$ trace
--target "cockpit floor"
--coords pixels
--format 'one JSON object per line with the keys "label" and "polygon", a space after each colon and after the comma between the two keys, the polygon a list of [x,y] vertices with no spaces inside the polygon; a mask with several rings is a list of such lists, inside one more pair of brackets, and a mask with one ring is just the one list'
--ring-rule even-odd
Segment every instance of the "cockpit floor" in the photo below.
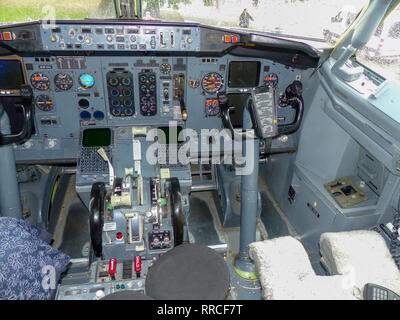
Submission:
{"label": "cockpit floor", "polygon": [[63,240],[61,245],[58,249],[69,255],[72,259],[87,258],[89,254],[90,244],[90,239],[88,219],[88,213],[86,209],[83,204],[78,203],[74,203],[68,208],[68,216],[65,225],[63,236]]}
{"label": "cockpit floor", "polygon": [[[212,191],[206,191],[204,192],[196,192],[191,195],[191,211],[196,206],[202,211],[208,213],[202,215],[203,219],[202,221],[198,221],[200,227],[206,225],[216,231],[218,235],[227,246],[226,256],[225,260],[227,264],[230,274],[230,293],[227,299],[238,300],[257,300],[261,299],[261,287],[258,280],[247,280],[240,277],[233,269],[233,262],[239,250],[240,232],[240,228],[223,228],[219,220],[219,216],[217,211],[219,207],[215,202],[216,197],[214,196]],[[267,235],[261,221],[257,228],[257,240],[261,240],[266,239]],[[207,243],[206,239],[211,237],[207,236],[202,239],[204,245],[212,245],[212,242]],[[197,233],[197,238],[200,238],[201,232]],[[209,221],[204,221],[205,218]],[[194,222],[198,219],[194,219]]]}
{"label": "cockpit floor", "polygon": [[[64,175],[60,180],[59,187],[58,185],[59,194],[56,195],[63,199],[59,200],[57,205],[52,208],[52,211],[58,211],[58,217],[53,234],[55,240],[54,243],[55,247],[67,254],[73,259],[77,259],[88,258],[90,246],[89,213],[87,209],[79,198],[75,190],[75,175]],[[51,215],[56,214],[56,212],[52,212]]]}

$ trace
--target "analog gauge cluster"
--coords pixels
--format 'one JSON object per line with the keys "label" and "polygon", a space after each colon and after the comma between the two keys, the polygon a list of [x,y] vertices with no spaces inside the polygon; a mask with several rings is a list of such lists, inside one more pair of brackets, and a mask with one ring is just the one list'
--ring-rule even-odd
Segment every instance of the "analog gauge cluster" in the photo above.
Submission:
{"label": "analog gauge cluster", "polygon": [[108,96],[110,107],[110,113],[115,117],[128,117],[134,115],[135,111],[134,105],[133,86],[133,76],[131,72],[123,70],[119,70],[117,71],[111,71],[107,73],[106,80],[107,84]]}
{"label": "analog gauge cluster", "polygon": [[[50,91],[51,86],[50,85],[51,80],[49,75],[45,73],[41,72],[37,72],[31,75],[30,81],[33,88],[39,91]],[[74,84],[74,80],[72,76],[68,73],[59,73],[54,76],[54,83],[56,91],[66,91],[71,90]],[[89,89],[93,87],[95,83],[95,78],[90,74],[87,73],[79,75],[78,82],[81,88]]]}
{"label": "analog gauge cluster", "polygon": [[210,94],[214,94],[218,92],[223,88],[224,84],[224,78],[218,73],[214,72],[210,72],[205,75],[202,80],[202,88],[205,93]]}
{"label": "analog gauge cluster", "polygon": [[154,116],[157,112],[157,108],[156,85],[156,75],[154,72],[146,70],[139,73],[139,91],[140,107],[140,111],[141,115],[146,116]]}

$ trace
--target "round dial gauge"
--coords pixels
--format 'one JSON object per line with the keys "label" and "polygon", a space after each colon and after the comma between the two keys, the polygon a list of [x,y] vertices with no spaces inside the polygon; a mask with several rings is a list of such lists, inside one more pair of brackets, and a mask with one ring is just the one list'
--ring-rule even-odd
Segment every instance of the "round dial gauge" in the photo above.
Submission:
{"label": "round dial gauge", "polygon": [[122,81],[121,81],[124,86],[130,86],[132,82],[132,79],[128,77],[127,78],[123,78]]}
{"label": "round dial gauge", "polygon": [[46,74],[38,72],[33,74],[32,75],[30,79],[32,86],[36,89],[42,91],[48,90],[50,87],[50,80],[49,78]]}
{"label": "round dial gauge", "polygon": [[268,73],[270,74],[266,74],[264,78],[264,84],[270,87],[271,87],[275,88],[277,85],[279,80],[277,74],[273,73]]}
{"label": "round dial gauge", "polygon": [[202,83],[202,87],[205,92],[210,93],[215,93],[219,91],[223,86],[224,85],[224,81],[223,77],[220,74],[212,72],[207,74],[203,77]]}
{"label": "round dial gauge", "polygon": [[56,75],[54,80],[57,88],[63,91],[66,91],[71,89],[73,85],[73,81],[72,77],[68,74],[64,73],[60,73]]}
{"label": "round dial gauge", "polygon": [[169,74],[171,70],[171,65],[167,63],[164,63],[160,65],[160,69],[161,73],[165,74]]}
{"label": "round dial gauge", "polygon": [[40,95],[35,99],[35,103],[36,107],[42,111],[50,111],[53,109],[54,105],[53,101],[46,95]]}
{"label": "round dial gauge", "polygon": [[206,115],[209,116],[215,116],[219,115],[220,111],[219,100],[217,99],[206,99]]}
{"label": "round dial gauge", "polygon": [[82,74],[79,79],[79,82],[82,87],[88,89],[93,87],[95,82],[94,77],[92,75],[88,74]]}

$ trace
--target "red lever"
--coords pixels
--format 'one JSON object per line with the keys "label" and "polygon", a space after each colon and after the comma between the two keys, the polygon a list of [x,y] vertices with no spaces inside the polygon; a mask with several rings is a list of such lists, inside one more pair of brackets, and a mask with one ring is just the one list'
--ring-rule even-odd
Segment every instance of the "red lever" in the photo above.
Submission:
{"label": "red lever", "polygon": [[134,262],[135,262],[134,268],[135,266],[135,272],[138,273],[141,271],[141,256],[135,256]]}
{"label": "red lever", "polygon": [[116,259],[110,259],[109,262],[109,269],[108,271],[111,276],[115,275],[116,271],[116,267],[117,263],[116,264]]}

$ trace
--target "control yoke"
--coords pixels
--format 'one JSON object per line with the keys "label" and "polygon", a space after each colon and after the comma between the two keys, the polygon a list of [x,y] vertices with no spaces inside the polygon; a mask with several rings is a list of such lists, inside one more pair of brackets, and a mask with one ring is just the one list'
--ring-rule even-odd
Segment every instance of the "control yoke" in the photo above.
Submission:
{"label": "control yoke", "polygon": [[218,95],[222,118],[224,126],[231,130],[232,134],[235,136],[245,137],[245,140],[250,139],[249,145],[250,147],[252,142],[252,148],[248,148],[244,144],[246,163],[252,165],[252,170],[241,176],[241,199],[246,199],[241,202],[240,237],[240,244],[239,253],[235,259],[233,269],[242,277],[251,280],[257,279],[257,275],[254,264],[251,259],[249,253],[249,244],[256,241],[257,219],[257,215],[259,194],[258,190],[259,156],[259,140],[270,139],[284,133],[293,133],[299,128],[303,114],[303,101],[301,97],[302,89],[301,82],[295,81],[285,89],[285,94],[281,96],[280,103],[281,108],[289,106],[296,110],[296,116],[294,122],[290,124],[282,126],[278,125],[276,100],[275,99],[275,89],[265,85],[253,88],[251,94],[243,111],[243,124],[241,130],[235,130],[232,125],[229,114],[234,108],[228,105],[228,98],[226,94],[222,93]]}
{"label": "control yoke", "polygon": [[[32,103],[33,95],[32,88],[28,85],[21,85],[21,97],[24,102],[15,105],[16,108],[21,108],[23,112],[23,121],[22,128],[20,132],[16,134],[2,134],[0,130],[0,145],[6,145],[14,143],[21,143],[27,140],[31,137],[33,126],[33,110]],[[2,116],[2,112],[6,112],[0,105],[0,120]]]}
{"label": "control yoke", "polygon": [[284,134],[288,134],[296,132],[299,128],[303,117],[304,111],[304,102],[302,96],[302,92],[303,90],[301,81],[295,80],[292,84],[287,87],[285,91],[285,94],[280,97],[279,104],[280,107],[290,107],[296,111],[294,120],[291,124],[283,125],[278,125],[278,131],[279,135]]}
{"label": "control yoke", "polygon": [[[294,133],[300,126],[304,111],[304,104],[302,96],[302,83],[296,80],[286,88],[285,93],[279,97],[279,105],[281,108],[290,107],[296,111],[295,117],[293,122],[289,124],[285,124],[281,125],[277,124],[277,111],[275,95],[275,91],[272,87],[262,86],[253,88],[252,93],[247,102],[247,107],[250,113],[256,136],[261,139],[272,138],[284,134]],[[228,95],[224,92],[219,92],[218,97],[221,112],[221,116],[224,127],[228,128],[235,136],[245,135],[249,138],[256,138],[251,131],[238,130],[233,127],[230,117],[230,113],[236,108],[228,104]]]}

